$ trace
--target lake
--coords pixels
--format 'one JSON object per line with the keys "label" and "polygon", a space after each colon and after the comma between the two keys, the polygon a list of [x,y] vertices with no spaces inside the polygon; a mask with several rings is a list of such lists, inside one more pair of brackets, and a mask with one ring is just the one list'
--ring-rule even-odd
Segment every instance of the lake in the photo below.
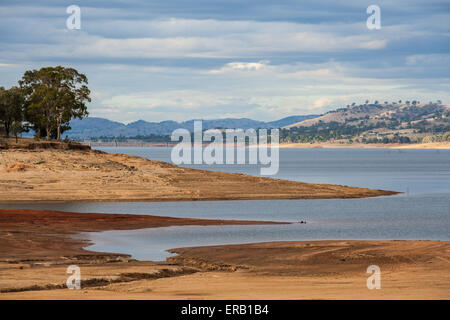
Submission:
{"label": "lake", "polygon": [[[1,204],[0,208],[40,208],[66,211],[145,214],[165,216],[219,219],[238,219],[284,221],[294,222],[306,220],[306,224],[250,226],[182,226],[123,231],[112,231],[84,234],[95,243],[87,249],[98,251],[128,253],[137,259],[162,260],[171,255],[164,250],[178,247],[259,242],[266,241],[347,239],[374,240],[393,239],[416,240],[450,240],[450,150],[402,150],[380,149],[280,149],[280,169],[275,178],[317,183],[328,183],[399,191],[404,193],[394,196],[360,199],[294,200],[213,201],[171,202],[57,203],[21,204]],[[170,162],[170,148],[98,147],[102,151],[122,153]],[[187,167],[259,175],[259,167],[255,165],[191,165]]]}

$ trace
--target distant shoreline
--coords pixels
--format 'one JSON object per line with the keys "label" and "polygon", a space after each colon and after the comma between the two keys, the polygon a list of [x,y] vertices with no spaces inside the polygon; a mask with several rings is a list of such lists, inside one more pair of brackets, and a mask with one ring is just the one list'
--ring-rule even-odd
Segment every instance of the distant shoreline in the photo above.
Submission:
{"label": "distant shoreline", "polygon": [[406,144],[363,144],[359,143],[349,144],[325,143],[310,144],[296,143],[286,143],[280,144],[280,148],[305,148],[309,149],[314,148],[330,148],[343,149],[347,148],[358,149],[417,149],[450,149],[450,142],[437,142],[435,143]]}
{"label": "distant shoreline", "polygon": [[[429,143],[407,144],[366,144],[358,143],[348,144],[330,143],[327,142],[323,143],[279,143],[279,149],[320,149],[324,148],[335,149],[407,149],[442,149],[446,150],[450,149],[450,142],[437,142]],[[152,143],[93,143],[89,144],[84,141],[84,144],[94,147],[164,147],[162,148],[172,147],[176,144]],[[207,144],[202,145],[206,146]]]}

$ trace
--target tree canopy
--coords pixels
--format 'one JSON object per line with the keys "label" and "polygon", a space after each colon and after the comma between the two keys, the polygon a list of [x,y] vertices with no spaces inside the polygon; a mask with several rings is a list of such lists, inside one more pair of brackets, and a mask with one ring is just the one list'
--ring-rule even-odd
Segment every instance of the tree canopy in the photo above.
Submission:
{"label": "tree canopy", "polygon": [[66,130],[70,129],[69,123],[71,119],[76,118],[81,119],[88,115],[86,103],[91,101],[90,96],[90,91],[87,86],[88,82],[87,77],[74,69],[59,66],[55,67],[46,67],[36,70],[26,71],[19,83],[22,90],[25,101],[25,118],[29,123],[39,137],[45,136],[48,139],[52,137],[60,140],[62,133]]}
{"label": "tree canopy", "polygon": [[22,91],[19,87],[12,87],[9,89],[5,89],[4,87],[0,87],[0,121],[3,127],[6,137],[9,137],[10,133],[14,133],[16,135],[24,130],[22,125],[23,119],[24,103],[24,99]]}

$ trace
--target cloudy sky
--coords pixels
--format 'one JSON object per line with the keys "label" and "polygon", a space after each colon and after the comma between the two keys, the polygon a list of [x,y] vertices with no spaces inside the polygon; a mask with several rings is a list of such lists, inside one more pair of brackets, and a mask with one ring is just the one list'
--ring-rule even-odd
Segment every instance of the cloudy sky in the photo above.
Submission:
{"label": "cloudy sky", "polygon": [[[409,1],[321,0],[306,1],[294,0],[178,0],[38,1],[0,1],[0,85],[8,87],[16,84],[25,70],[58,65],[74,67],[87,75],[93,99],[89,106],[90,115],[125,122],[141,119],[149,121],[178,120],[201,118],[248,117],[259,120],[274,120],[290,115],[315,114],[365,100],[391,101],[413,99],[424,101],[440,99],[450,104],[450,0]],[[368,6],[373,4],[381,7],[381,30],[368,30],[366,23]],[[81,30],[68,30],[66,7],[77,4],[81,9]]]}

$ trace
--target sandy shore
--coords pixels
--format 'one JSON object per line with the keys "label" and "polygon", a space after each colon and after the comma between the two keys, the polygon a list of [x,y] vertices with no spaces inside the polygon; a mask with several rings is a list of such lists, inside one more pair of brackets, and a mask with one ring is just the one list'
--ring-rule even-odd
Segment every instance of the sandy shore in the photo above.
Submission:
{"label": "sandy shore", "polygon": [[281,143],[279,148],[304,148],[308,149],[315,148],[328,148],[337,149],[341,148],[362,149],[377,149],[381,148],[390,149],[450,149],[450,142],[437,142],[433,143],[407,144],[386,144],[376,143],[372,144],[354,143],[350,144],[328,143]]}
{"label": "sandy shore", "polygon": [[433,143],[426,143],[416,144],[406,145],[402,145],[397,148],[402,149],[450,149],[450,142],[435,142]]}
{"label": "sandy shore", "polygon": [[[244,224],[262,222],[183,219],[134,215],[123,215],[64,213],[48,211],[2,210],[0,214],[0,299],[450,299],[450,242],[430,241],[319,241],[281,242],[172,249],[180,255],[170,258],[165,262],[136,261],[123,254],[87,252],[81,248],[86,242],[69,238],[70,234],[82,231],[152,227],[173,225]],[[82,280],[82,290],[70,290],[65,287],[67,265],[80,265]],[[367,275],[366,270],[369,265],[378,265],[381,269],[381,290],[369,290],[366,286]]]}
{"label": "sandy shore", "polygon": [[314,184],[228,173],[189,169],[166,163],[122,154],[113,154],[90,150],[33,149],[20,148],[0,150],[0,202],[101,201],[167,201],[190,200],[241,200],[270,199],[300,199],[355,198],[396,194],[396,192],[325,184]]}

